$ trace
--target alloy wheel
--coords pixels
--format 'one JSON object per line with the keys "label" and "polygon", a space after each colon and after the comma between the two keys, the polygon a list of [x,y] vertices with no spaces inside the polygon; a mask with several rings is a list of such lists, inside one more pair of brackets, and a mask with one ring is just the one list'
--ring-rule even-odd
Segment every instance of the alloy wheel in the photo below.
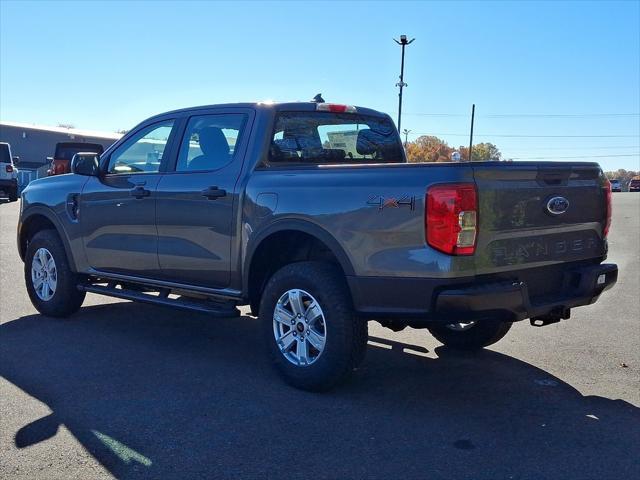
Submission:
{"label": "alloy wheel", "polygon": [[312,364],[318,360],[324,350],[326,342],[326,323],[324,314],[317,300],[306,291],[298,289],[292,289],[287,291],[281,296],[276,304],[273,316],[273,332],[278,347],[283,356],[294,365],[304,367]]}
{"label": "alloy wheel", "polygon": [[57,285],[57,269],[54,258],[48,249],[41,247],[35,253],[32,260],[31,276],[32,284],[36,294],[41,300],[46,301],[50,300],[55,293]]}

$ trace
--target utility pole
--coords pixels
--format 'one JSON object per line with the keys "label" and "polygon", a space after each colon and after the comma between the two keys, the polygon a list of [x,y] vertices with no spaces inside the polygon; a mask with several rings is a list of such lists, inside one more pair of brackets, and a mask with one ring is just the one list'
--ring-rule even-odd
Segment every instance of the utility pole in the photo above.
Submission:
{"label": "utility pole", "polygon": [[468,161],[472,161],[472,148],[473,138],[474,122],[475,108],[475,104],[472,105],[471,121],[470,132],[469,153]]}
{"label": "utility pole", "polygon": [[408,85],[403,81],[404,73],[404,65],[405,47],[414,41],[416,39],[407,40],[407,35],[401,35],[399,40],[394,39],[395,42],[401,45],[402,51],[401,56],[401,60],[400,81],[396,85],[399,89],[399,97],[398,118],[397,127],[400,132],[401,122],[402,101],[403,87]]}
{"label": "utility pole", "polygon": [[406,151],[408,140],[408,134],[412,131],[405,128],[403,131],[403,133],[405,136],[405,140],[404,145]]}

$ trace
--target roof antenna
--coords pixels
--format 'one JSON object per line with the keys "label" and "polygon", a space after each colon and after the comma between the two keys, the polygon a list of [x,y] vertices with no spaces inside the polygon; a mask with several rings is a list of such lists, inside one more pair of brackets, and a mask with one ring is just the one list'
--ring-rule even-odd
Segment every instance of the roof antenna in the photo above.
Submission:
{"label": "roof antenna", "polygon": [[319,103],[325,103],[325,101],[323,98],[321,93],[318,93],[314,98],[313,96],[312,102]]}

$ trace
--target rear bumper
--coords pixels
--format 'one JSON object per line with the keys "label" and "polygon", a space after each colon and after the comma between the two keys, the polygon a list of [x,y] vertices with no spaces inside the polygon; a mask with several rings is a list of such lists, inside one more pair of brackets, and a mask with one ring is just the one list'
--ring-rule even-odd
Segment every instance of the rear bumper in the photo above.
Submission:
{"label": "rear bumper", "polygon": [[482,317],[487,314],[503,316],[510,320],[520,320],[549,314],[553,312],[594,303],[602,292],[612,287],[617,281],[618,269],[616,264],[602,264],[597,266],[583,267],[565,272],[563,282],[564,288],[559,292],[535,298],[530,297],[526,282],[513,282],[509,284],[491,284],[461,289],[444,290],[437,297],[435,311],[448,317],[461,314]]}
{"label": "rear bumper", "polygon": [[452,317],[461,320],[500,318],[506,321],[515,321],[546,315],[595,302],[602,292],[612,287],[617,281],[618,269],[616,264],[597,264],[568,268],[559,274],[563,277],[555,283],[561,286],[555,291],[536,296],[531,295],[527,282],[518,279],[494,281],[486,279],[468,281],[440,279],[377,279],[357,277],[348,277],[355,308],[360,315],[371,318],[421,319],[431,321],[450,321]]}

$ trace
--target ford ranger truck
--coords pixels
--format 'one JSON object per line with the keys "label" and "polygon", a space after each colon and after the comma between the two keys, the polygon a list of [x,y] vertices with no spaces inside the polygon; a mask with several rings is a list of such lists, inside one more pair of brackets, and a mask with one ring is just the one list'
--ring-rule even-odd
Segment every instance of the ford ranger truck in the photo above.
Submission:
{"label": "ford ranger truck", "polygon": [[303,390],[326,390],[344,379],[363,360],[367,342],[367,322],[374,319],[390,329],[424,328],[447,347],[466,350],[479,349],[501,340],[514,322],[529,319],[533,325],[545,325],[569,318],[573,308],[589,305],[617,281],[617,265],[605,263],[611,212],[611,187],[597,164],[576,162],[407,163],[398,132],[388,115],[366,108],[314,102],[269,104],[251,103],[206,106],[167,112],[142,122],[103,153],[80,152],[72,159],[72,174],[48,177],[31,182],[24,192],[17,236],[29,298],[42,315],[65,318],[80,309],[87,292],[228,317],[239,315],[237,307],[247,305],[259,320],[268,355],[286,381]]}
{"label": "ford ranger truck", "polygon": [[93,143],[73,142],[57,142],[55,149],[54,156],[46,158],[51,158],[50,167],[47,172],[49,176],[71,173],[70,164],[73,157],[76,153],[83,152],[93,152],[99,155],[102,154],[104,149],[102,145]]}

